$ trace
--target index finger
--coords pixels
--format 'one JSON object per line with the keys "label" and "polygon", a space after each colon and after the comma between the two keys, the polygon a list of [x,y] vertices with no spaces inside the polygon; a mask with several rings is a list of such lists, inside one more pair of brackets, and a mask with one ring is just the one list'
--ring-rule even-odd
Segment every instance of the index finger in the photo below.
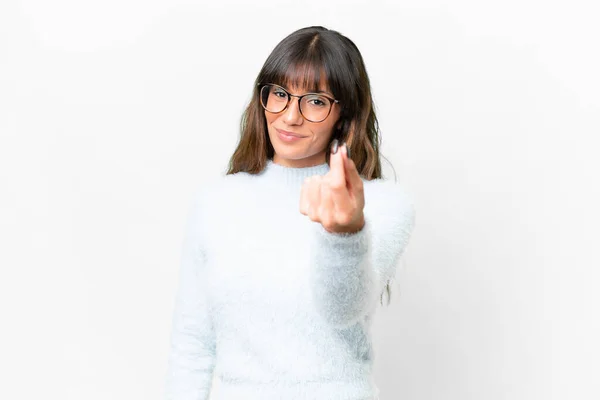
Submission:
{"label": "index finger", "polygon": [[347,144],[343,145],[344,162],[345,174],[345,178],[351,192],[362,189],[362,180],[354,162],[351,158],[348,157],[348,151]]}
{"label": "index finger", "polygon": [[335,154],[331,153],[330,156],[330,169],[329,174],[330,180],[329,182],[333,189],[337,189],[346,188],[346,181],[345,164],[344,159],[342,155],[342,148],[338,144],[338,140],[334,139],[332,143],[332,150],[334,150],[337,146],[337,150]]}

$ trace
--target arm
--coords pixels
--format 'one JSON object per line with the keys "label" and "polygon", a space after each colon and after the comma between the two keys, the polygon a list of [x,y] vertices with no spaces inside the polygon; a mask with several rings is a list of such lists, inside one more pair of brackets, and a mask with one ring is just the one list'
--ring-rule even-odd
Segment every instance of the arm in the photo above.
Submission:
{"label": "arm", "polygon": [[352,325],[373,309],[388,280],[394,277],[399,259],[408,243],[415,221],[415,208],[410,198],[401,187],[393,182],[379,180],[364,183],[370,186],[371,192],[364,192],[374,197],[366,199],[364,212],[365,224],[360,231],[353,233],[331,233],[325,230],[321,224],[315,224],[314,241],[311,254],[314,268],[311,280],[314,300],[321,315],[334,326],[342,328]]}
{"label": "arm", "polygon": [[199,229],[201,225],[199,198],[199,192],[197,192],[188,215],[180,265],[179,281],[172,321],[172,326],[166,383],[166,400],[205,400],[209,398],[212,382],[212,376],[215,363],[215,343],[214,330],[209,312],[206,294],[207,284],[204,274],[204,264],[202,250],[199,245],[200,240]]}

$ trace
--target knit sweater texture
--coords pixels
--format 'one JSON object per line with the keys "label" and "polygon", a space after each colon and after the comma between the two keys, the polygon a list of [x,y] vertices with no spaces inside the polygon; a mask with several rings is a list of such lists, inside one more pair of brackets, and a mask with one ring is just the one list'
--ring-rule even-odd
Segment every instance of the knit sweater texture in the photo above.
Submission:
{"label": "knit sweater texture", "polygon": [[[243,172],[223,176],[198,186],[189,210],[182,250],[178,284],[173,313],[165,393],[167,400],[376,400],[381,392],[371,377],[374,357],[370,331],[372,319],[388,282],[394,279],[399,261],[407,245],[415,223],[415,210],[412,199],[402,185],[385,179],[363,180],[365,226],[356,233],[331,233],[299,211],[300,192],[305,178],[314,175],[325,175],[329,170],[329,164],[300,168],[286,167],[269,160],[265,170],[255,175]],[[219,380],[219,393],[211,392],[213,377]]]}

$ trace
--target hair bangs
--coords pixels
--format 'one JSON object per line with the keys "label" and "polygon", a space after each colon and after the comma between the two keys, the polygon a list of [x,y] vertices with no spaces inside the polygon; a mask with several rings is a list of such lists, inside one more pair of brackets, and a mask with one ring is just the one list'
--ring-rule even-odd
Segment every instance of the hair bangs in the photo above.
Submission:
{"label": "hair bangs", "polygon": [[317,92],[330,90],[328,83],[327,70],[323,65],[318,53],[313,51],[312,54],[305,53],[294,59],[282,60],[276,64],[274,70],[266,74],[265,79],[269,81],[268,83],[274,83],[288,89],[293,88],[307,92]]}

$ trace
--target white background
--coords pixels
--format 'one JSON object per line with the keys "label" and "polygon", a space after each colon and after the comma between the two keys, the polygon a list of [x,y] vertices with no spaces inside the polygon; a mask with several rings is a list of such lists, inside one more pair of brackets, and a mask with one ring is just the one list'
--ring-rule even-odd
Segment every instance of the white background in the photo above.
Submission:
{"label": "white background", "polygon": [[[600,399],[599,191],[600,79],[598,5],[593,1],[449,1],[361,2],[351,1],[220,3],[175,0],[33,1],[2,0],[0,12],[0,399],[161,399],[185,213],[196,184],[223,173],[237,141],[240,117],[260,67],[274,46],[294,29],[321,24],[349,36],[362,51],[372,83],[383,139],[382,153],[417,200],[417,224],[394,288],[391,307],[379,309],[373,332],[376,350],[375,379],[381,390],[381,400],[478,399]],[[393,179],[393,169],[383,160],[387,178]]]}

